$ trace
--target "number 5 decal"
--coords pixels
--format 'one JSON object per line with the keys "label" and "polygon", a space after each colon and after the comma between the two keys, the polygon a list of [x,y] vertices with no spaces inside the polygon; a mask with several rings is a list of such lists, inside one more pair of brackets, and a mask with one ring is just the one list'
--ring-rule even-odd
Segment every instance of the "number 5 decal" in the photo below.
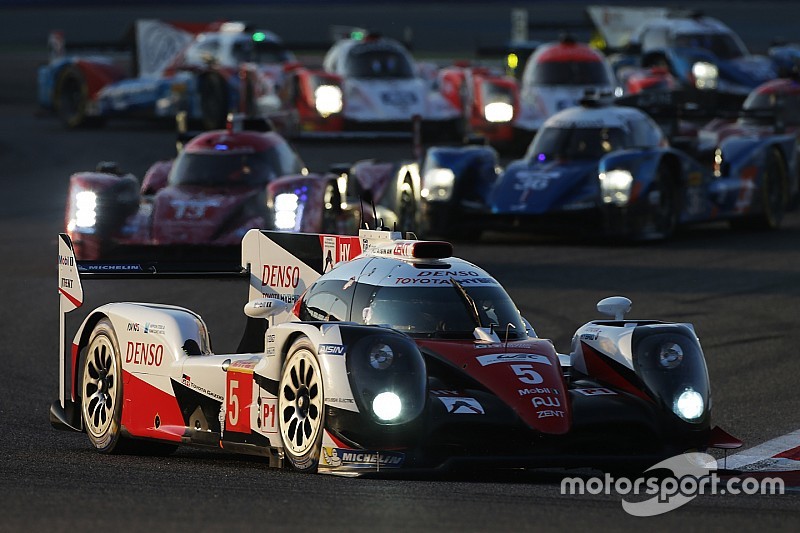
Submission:
{"label": "number 5 decal", "polygon": [[247,372],[241,372],[229,369],[227,376],[227,386],[225,403],[226,409],[226,419],[225,430],[242,433],[251,433],[251,408],[253,401],[253,385],[252,374]]}
{"label": "number 5 decal", "polygon": [[526,384],[534,385],[542,383],[543,379],[541,375],[533,369],[533,366],[529,364],[514,364],[510,366],[514,372],[518,377],[519,381]]}

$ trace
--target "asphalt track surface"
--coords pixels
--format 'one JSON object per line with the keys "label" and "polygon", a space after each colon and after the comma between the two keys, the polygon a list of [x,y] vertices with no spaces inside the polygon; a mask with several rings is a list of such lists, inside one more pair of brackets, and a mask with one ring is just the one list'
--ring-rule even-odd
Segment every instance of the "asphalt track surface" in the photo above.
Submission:
{"label": "asphalt track surface", "polygon": [[[424,477],[420,479],[351,479],[269,470],[262,461],[185,447],[168,458],[97,455],[84,435],[55,431],[48,423],[48,406],[57,396],[58,311],[56,284],[56,233],[61,229],[69,173],[92,168],[98,160],[113,160],[140,176],[152,161],[173,155],[173,133],[141,123],[112,123],[102,130],[65,131],[55,119],[37,116],[31,85],[36,56],[0,56],[0,172],[0,295],[0,531],[133,531],[154,530],[251,531],[453,531],[596,530],[794,530],[800,522],[800,496],[700,496],[679,509],[653,518],[634,518],[623,512],[619,495],[561,496],[559,472]],[[693,322],[704,347],[712,383],[715,421],[752,446],[800,428],[798,325],[800,311],[800,214],[789,215],[782,230],[768,233],[735,233],[722,224],[690,228],[666,243],[644,246],[606,245],[600,239],[556,240],[492,236],[477,244],[457,245],[456,254],[480,264],[501,280],[541,336],[552,338],[560,351],[567,351],[572,332],[584,322],[598,317],[594,304],[604,296],[622,294],[633,299],[633,317]],[[188,306],[206,317],[218,353],[232,350],[241,331],[246,287],[235,282],[100,281],[86,284],[87,309],[111,300],[157,301]],[[367,157],[400,158],[410,154],[407,144],[305,144],[298,146],[310,169],[325,169],[330,163]],[[67,326],[74,331],[78,318],[70,316]]]}

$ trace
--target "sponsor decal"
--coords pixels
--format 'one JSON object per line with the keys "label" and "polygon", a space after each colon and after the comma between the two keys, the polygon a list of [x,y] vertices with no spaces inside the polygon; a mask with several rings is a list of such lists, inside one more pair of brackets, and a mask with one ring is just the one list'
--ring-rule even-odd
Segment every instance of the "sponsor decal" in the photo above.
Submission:
{"label": "sponsor decal", "polygon": [[79,264],[78,267],[80,271],[97,272],[137,272],[142,270],[140,265],[136,264]]}
{"label": "sponsor decal", "polygon": [[346,351],[346,347],[342,345],[332,344],[319,344],[319,354],[338,355],[344,355]]}
{"label": "sponsor decal", "polygon": [[256,301],[253,305],[254,308],[258,309],[263,308],[268,309],[266,308],[270,308],[273,306],[273,302],[260,300],[261,301]]}
{"label": "sponsor decal", "polygon": [[[492,277],[486,277],[477,271],[463,270],[456,271],[434,270],[422,270],[417,273],[415,277],[398,277],[395,281],[395,285],[451,285],[450,278],[455,278],[461,285],[492,284],[498,284]],[[387,252],[392,254],[393,251]]]}
{"label": "sponsor decal", "polygon": [[261,360],[258,356],[247,359],[234,361],[229,364],[228,368],[228,372],[235,371],[247,373],[252,373],[254,369],[258,364]]}
{"label": "sponsor decal", "polygon": [[534,408],[542,406],[551,407],[559,407],[561,406],[559,398],[552,396],[536,396],[531,399],[531,402]]}
{"label": "sponsor decal", "polygon": [[385,452],[357,450],[328,447],[323,447],[322,462],[328,466],[337,467],[341,466],[355,468],[395,468],[400,466],[404,463],[405,457],[405,453],[395,452]]}
{"label": "sponsor decal", "polygon": [[532,362],[542,364],[551,365],[550,360],[545,356],[539,354],[523,353],[517,353],[515,354],[496,354],[480,356],[476,358],[481,365],[484,366],[499,363]]}
{"label": "sponsor decal", "polygon": [[518,389],[519,395],[522,396],[537,394],[554,394],[558,395],[559,393],[558,389],[542,387],[543,388],[532,388]]}
{"label": "sponsor decal", "polygon": [[62,288],[66,288],[70,289],[73,288],[73,280],[68,278],[62,278],[64,277],[60,278],[60,285]]}
{"label": "sponsor decal", "polygon": [[481,404],[474,398],[464,397],[440,396],[439,399],[445,406],[449,414],[477,414],[484,415],[485,411]]}
{"label": "sponsor decal", "polygon": [[537,413],[539,419],[553,417],[564,418],[564,411],[558,410],[542,410]]}
{"label": "sponsor decal", "polygon": [[436,390],[432,390],[429,392],[435,396],[462,396],[462,392],[455,390],[449,390],[440,389]]}
{"label": "sponsor decal", "polygon": [[584,333],[580,335],[580,340],[585,341],[593,341],[597,340],[598,336],[598,333]]}
{"label": "sponsor decal", "polygon": [[163,359],[164,347],[160,344],[136,342],[127,341],[126,356],[125,362],[130,363],[149,366],[161,366]]}
{"label": "sponsor decal", "polygon": [[164,325],[147,322],[144,327],[144,333],[156,334],[157,335],[165,335],[165,327]]}
{"label": "sponsor decal", "polygon": [[290,294],[282,294],[267,292],[262,292],[262,297],[266,298],[270,298],[277,299],[290,304],[294,304],[298,299],[300,295]]}
{"label": "sponsor decal", "polygon": [[300,280],[300,271],[299,267],[290,265],[264,265],[262,273],[262,286],[267,286],[281,288],[297,288]]}
{"label": "sponsor decal", "polygon": [[326,403],[331,404],[354,404],[355,402],[353,398],[346,398],[332,397],[334,398],[330,398],[326,399]]}
{"label": "sponsor decal", "polygon": [[617,393],[607,388],[597,387],[599,388],[582,388],[576,389],[576,392],[586,396],[614,395],[617,395]]}
{"label": "sponsor decal", "polygon": [[59,254],[58,257],[58,265],[63,266],[68,266],[70,267],[74,266],[74,261],[73,257],[69,256],[64,256]]}
{"label": "sponsor decal", "polygon": [[207,208],[212,207],[220,207],[222,204],[220,199],[190,199],[186,200],[180,199],[173,199],[170,203],[175,212],[175,220],[185,219],[190,220],[199,220],[205,218]]}
{"label": "sponsor decal", "polygon": [[127,325],[127,331],[131,331],[138,332],[140,331],[140,324],[138,323],[130,323],[130,321]]}

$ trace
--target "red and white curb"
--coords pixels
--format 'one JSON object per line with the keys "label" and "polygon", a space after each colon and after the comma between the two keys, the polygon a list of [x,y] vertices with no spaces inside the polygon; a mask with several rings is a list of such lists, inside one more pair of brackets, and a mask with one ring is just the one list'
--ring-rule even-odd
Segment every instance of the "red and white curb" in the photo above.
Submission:
{"label": "red and white curb", "polygon": [[757,477],[768,476],[783,478],[787,489],[800,489],[800,429],[784,435],[717,461],[717,467],[721,470],[742,472],[736,477],[753,475]]}

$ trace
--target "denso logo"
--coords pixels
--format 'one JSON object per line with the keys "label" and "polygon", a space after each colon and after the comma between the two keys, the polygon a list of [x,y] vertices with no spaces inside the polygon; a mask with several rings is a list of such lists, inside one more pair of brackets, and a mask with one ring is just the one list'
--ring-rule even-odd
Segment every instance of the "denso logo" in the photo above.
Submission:
{"label": "denso logo", "polygon": [[135,342],[128,341],[127,346],[125,363],[130,363],[151,366],[161,366],[163,359],[163,354],[164,350],[163,345],[158,344]]}
{"label": "denso logo", "polygon": [[262,286],[278,287],[285,288],[297,288],[300,280],[300,276],[299,267],[288,265],[264,265],[262,273]]}
{"label": "denso logo", "polygon": [[319,344],[319,353],[321,354],[340,355],[344,355],[345,351],[345,346],[341,345],[331,344]]}

